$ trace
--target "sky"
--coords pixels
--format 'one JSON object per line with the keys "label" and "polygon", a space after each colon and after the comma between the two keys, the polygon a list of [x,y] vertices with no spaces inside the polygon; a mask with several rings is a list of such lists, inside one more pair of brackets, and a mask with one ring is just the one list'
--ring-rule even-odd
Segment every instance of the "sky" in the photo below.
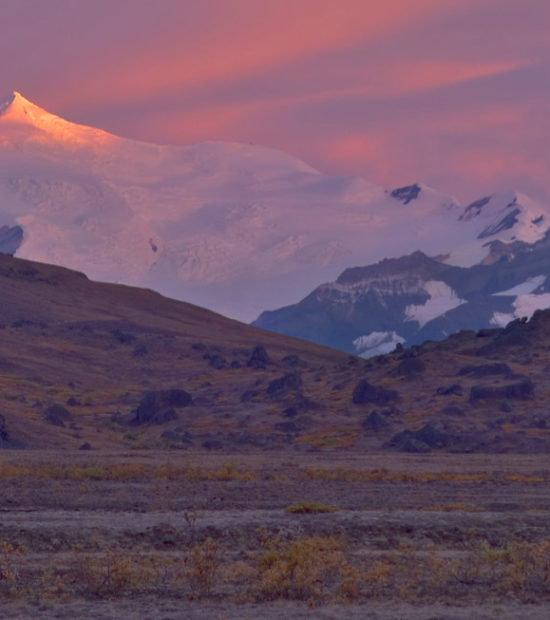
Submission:
{"label": "sky", "polygon": [[159,143],[184,144],[205,140],[227,140],[272,146],[298,157],[324,173],[359,175],[388,189],[420,181],[467,202],[499,190],[516,189],[548,202],[550,195],[550,2],[543,0],[208,0],[0,0],[0,96],[16,90],[38,105],[69,120],[101,128],[123,137]]}

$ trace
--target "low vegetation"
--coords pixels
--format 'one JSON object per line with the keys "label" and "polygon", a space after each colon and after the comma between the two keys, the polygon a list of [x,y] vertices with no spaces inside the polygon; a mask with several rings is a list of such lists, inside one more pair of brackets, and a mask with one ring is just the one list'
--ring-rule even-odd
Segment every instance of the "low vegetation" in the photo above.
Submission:
{"label": "low vegetation", "polygon": [[424,460],[387,461],[388,467],[372,467],[373,456],[363,465],[302,458],[287,463],[277,459],[246,460],[182,458],[156,463],[146,455],[95,456],[41,461],[37,455],[18,453],[0,463],[4,508],[0,546],[0,599],[5,609],[44,607],[56,609],[79,601],[91,611],[100,601],[165,601],[179,609],[185,602],[199,613],[203,605],[220,604],[236,609],[234,617],[246,616],[246,605],[261,605],[268,618],[272,605],[281,603],[314,607],[329,605],[425,605],[454,600],[473,607],[490,599],[500,604],[550,604],[550,514],[549,471],[540,468],[540,460],[515,457],[476,458],[466,468],[464,456],[447,459],[448,469],[423,470]]}

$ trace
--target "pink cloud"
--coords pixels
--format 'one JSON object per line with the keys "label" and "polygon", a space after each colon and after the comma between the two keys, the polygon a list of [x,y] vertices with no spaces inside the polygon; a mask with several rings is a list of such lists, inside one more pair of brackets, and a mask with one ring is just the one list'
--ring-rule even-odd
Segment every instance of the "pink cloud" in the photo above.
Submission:
{"label": "pink cloud", "polygon": [[550,99],[550,41],[547,35],[550,4],[542,0],[385,0],[203,0],[197,2],[134,0],[50,0],[46,3],[21,0],[4,6],[0,31],[0,53],[11,61],[0,64],[0,83],[6,91],[15,88],[44,107],[78,122],[95,125],[131,138],[177,143],[210,139],[221,139],[260,143],[281,148],[328,172],[360,174],[387,187],[417,179],[449,191],[469,196],[494,190],[511,179],[540,194],[550,196],[550,147],[542,137],[550,134],[547,111]]}

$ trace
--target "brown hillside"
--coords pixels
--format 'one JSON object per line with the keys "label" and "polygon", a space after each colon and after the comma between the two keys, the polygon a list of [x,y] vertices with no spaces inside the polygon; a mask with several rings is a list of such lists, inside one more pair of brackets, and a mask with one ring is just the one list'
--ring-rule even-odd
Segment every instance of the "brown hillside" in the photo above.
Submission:
{"label": "brown hillside", "polygon": [[4,447],[75,449],[87,443],[95,450],[122,446],[237,450],[349,448],[359,450],[386,449],[412,451],[442,450],[488,452],[515,451],[546,451],[550,444],[550,413],[546,413],[550,387],[546,374],[550,364],[550,314],[538,312],[529,323],[516,322],[504,330],[460,333],[441,343],[432,343],[366,361],[322,347],[241,324],[201,308],[162,297],[151,291],[118,285],[91,282],[83,275],[69,270],[0,255],[0,412]]}

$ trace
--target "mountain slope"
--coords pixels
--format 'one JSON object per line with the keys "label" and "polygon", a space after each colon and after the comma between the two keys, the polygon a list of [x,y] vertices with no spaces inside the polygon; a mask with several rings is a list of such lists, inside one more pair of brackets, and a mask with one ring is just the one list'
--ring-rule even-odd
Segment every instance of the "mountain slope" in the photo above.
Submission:
{"label": "mountain slope", "polygon": [[97,279],[140,285],[249,321],[263,310],[294,302],[315,283],[332,280],[345,268],[420,249],[431,256],[444,255],[449,263],[468,266],[487,258],[495,241],[533,243],[543,237],[550,221],[547,209],[524,196],[506,193],[488,197],[464,208],[455,199],[418,184],[388,192],[360,178],[323,175],[300,160],[266,147],[216,142],[179,147],[153,145],[119,138],[98,129],[76,125],[45,111],[15,92],[0,101],[0,227],[10,239],[0,236],[0,249],[22,257],[69,266]]}
{"label": "mountain slope", "polygon": [[[0,317],[0,447],[50,448],[60,450],[84,447],[103,450],[122,446],[240,452],[270,450],[401,450],[407,451],[546,452],[550,449],[548,402],[550,395],[550,311],[538,312],[530,322],[516,321],[504,329],[462,332],[438,343],[433,342],[367,360],[251,327],[189,304],[167,299],[151,291],[120,285],[94,283],[78,272],[0,255],[0,283],[3,293]],[[429,261],[418,255],[415,260],[429,269]]]}
{"label": "mountain slope", "polygon": [[[177,436],[193,437],[198,446],[221,429],[245,445],[260,442],[265,435],[275,445],[287,441],[285,432],[272,428],[274,423],[284,421],[281,412],[272,419],[273,408],[279,406],[266,391],[269,382],[299,368],[308,376],[313,376],[319,367],[345,365],[348,357],[342,353],[254,328],[198,307],[163,297],[152,291],[119,285],[90,282],[83,274],[62,268],[0,255],[0,285],[2,289],[2,304],[0,308],[0,392],[2,399],[0,422],[4,421],[15,444],[33,447],[75,448],[87,440],[95,447],[110,447],[126,443],[125,434],[139,432],[145,445],[162,445],[163,420],[143,426],[132,424],[132,415],[146,390],[184,389],[192,395],[193,406],[179,412],[169,428]],[[70,423],[56,425],[48,415],[52,406],[69,408]],[[240,400],[247,391],[252,391],[249,399]],[[295,389],[289,396],[298,396]]]}

